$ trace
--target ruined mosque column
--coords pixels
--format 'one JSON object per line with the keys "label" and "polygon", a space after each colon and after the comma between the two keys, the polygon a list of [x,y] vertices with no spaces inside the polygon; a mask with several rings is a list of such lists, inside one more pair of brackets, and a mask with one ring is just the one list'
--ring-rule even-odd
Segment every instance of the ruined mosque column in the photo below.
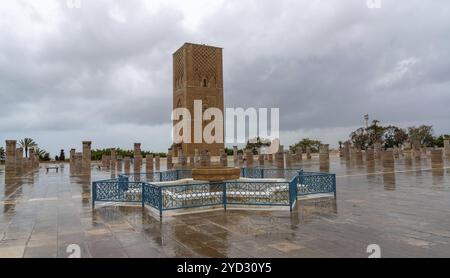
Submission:
{"label": "ruined mosque column", "polygon": [[192,166],[190,167],[194,167],[195,163],[195,156],[196,155],[192,154],[190,155],[189,156],[189,164]]}
{"label": "ruined mosque column", "polygon": [[69,162],[71,170],[73,168],[74,170],[75,166],[74,164],[75,160],[75,153],[76,151],[73,147],[70,151],[70,152],[69,156],[70,154]]}
{"label": "ruined mosque column", "polygon": [[172,150],[170,148],[167,153],[166,159],[167,163],[167,170],[169,170],[173,168],[174,167],[172,154]]}
{"label": "ruined mosque column", "polygon": [[154,168],[153,159],[153,154],[148,154],[148,156],[147,154],[145,158],[146,160],[146,171],[147,173],[152,172],[153,172],[153,166]]}
{"label": "ruined mosque column", "polygon": [[76,152],[75,155],[75,171],[73,172],[78,173],[80,173],[82,171],[83,163],[83,156],[82,152]]}
{"label": "ruined mosque column", "polygon": [[160,156],[158,153],[155,157],[155,169],[156,171],[160,171]]}
{"label": "ruined mosque column", "polygon": [[345,143],[344,141],[343,154],[343,158],[347,160],[351,159],[350,158],[350,142],[346,141]]}
{"label": "ruined mosque column", "polygon": [[263,168],[264,164],[264,157],[265,159],[264,154],[258,154],[258,158],[259,166],[262,166]]}
{"label": "ruined mosque column", "polygon": [[286,168],[291,168],[292,166],[292,152],[293,151],[289,150],[285,152],[286,162]]}
{"label": "ruined mosque column", "polygon": [[139,173],[141,168],[142,162],[141,147],[141,143],[134,143],[133,161],[133,162],[134,173]]}
{"label": "ruined mosque column", "polygon": [[297,162],[301,163],[303,159],[303,153],[301,145],[300,147],[299,145],[296,149],[296,158]]}
{"label": "ruined mosque column", "polygon": [[117,159],[116,150],[115,148],[111,148],[110,164],[109,168],[113,171],[115,171],[116,167]]}
{"label": "ruined mosque column", "polygon": [[382,152],[382,165],[384,169],[385,170],[389,171],[393,171],[393,170],[395,166],[394,161],[395,163],[394,157],[393,150],[392,148],[388,148],[387,150]]}
{"label": "ruined mosque column", "polygon": [[245,151],[246,167],[250,168],[254,166],[254,162],[253,151],[251,150],[247,150]]}
{"label": "ruined mosque column", "polygon": [[227,154],[224,149],[221,149],[220,152],[220,165],[224,167],[227,167],[228,165],[228,159]]}
{"label": "ruined mosque column", "polygon": [[282,145],[280,145],[278,150],[276,154],[275,153],[275,157],[276,167],[279,168],[285,168],[284,163],[284,146]]}
{"label": "ruined mosque column", "polygon": [[183,168],[187,166],[187,157],[186,157],[182,148],[180,148],[178,152],[178,163],[182,165],[180,166],[183,167]]}
{"label": "ruined mosque column", "polygon": [[29,154],[29,158],[31,162],[31,169],[34,170],[39,166],[39,162],[37,160],[36,162],[35,150],[34,148],[30,148],[29,151],[28,156]]}
{"label": "ruined mosque column", "polygon": [[434,149],[432,150],[431,151],[431,160],[432,168],[443,168],[444,163],[443,158],[443,150],[441,149]]}
{"label": "ruined mosque column", "polygon": [[243,166],[244,162],[243,155],[243,153],[238,153],[238,165],[236,166]]}
{"label": "ruined mosque column", "polygon": [[208,155],[206,150],[202,150],[200,153],[200,167],[207,167],[209,163],[208,162]]}
{"label": "ruined mosque column", "polygon": [[197,166],[199,164],[200,160],[200,153],[198,149],[195,149],[194,152],[194,164],[192,165]]}
{"label": "ruined mosque column", "polygon": [[122,165],[123,157],[119,155],[118,157],[117,155],[116,169],[117,173],[121,173],[122,171]]}
{"label": "ruined mosque column", "polygon": [[233,146],[233,158],[234,166],[237,166],[238,164],[238,148],[237,146]]}
{"label": "ruined mosque column", "polygon": [[374,151],[375,159],[380,160],[382,157],[382,147],[381,143],[377,142],[374,145]]}
{"label": "ruined mosque column", "polygon": [[126,174],[130,174],[131,162],[131,158],[129,157],[125,157],[124,160],[124,173]]}
{"label": "ruined mosque column", "polygon": [[403,145],[403,152],[405,157],[405,161],[409,164],[411,163],[412,157],[411,143],[409,142],[405,142]]}
{"label": "ruined mosque column", "polygon": [[312,159],[311,152],[311,148],[308,146],[306,146],[306,157],[309,161],[310,160]]}
{"label": "ruined mosque column", "polygon": [[412,144],[413,149],[413,153],[415,160],[420,160],[421,158],[421,154],[422,154],[421,150],[421,146],[420,141],[416,140],[414,140]]}
{"label": "ruined mosque column", "polygon": [[23,148],[20,147],[16,149],[16,156],[15,160],[16,166],[16,170],[19,174],[20,173],[23,171]]}
{"label": "ruined mosque column", "polygon": [[321,144],[319,147],[319,155],[320,171],[329,171],[329,145],[327,144]]}
{"label": "ruined mosque column", "polygon": [[444,150],[445,156],[449,158],[450,160],[450,141],[449,139],[445,139],[444,142]]}
{"label": "ruined mosque column", "polygon": [[6,146],[5,153],[5,171],[8,172],[14,172],[16,167],[16,149],[17,141],[15,140],[6,140],[5,142]]}
{"label": "ruined mosque column", "polygon": [[91,146],[92,142],[90,141],[83,141],[82,144],[82,169],[87,170],[87,171],[90,170],[91,164]]}

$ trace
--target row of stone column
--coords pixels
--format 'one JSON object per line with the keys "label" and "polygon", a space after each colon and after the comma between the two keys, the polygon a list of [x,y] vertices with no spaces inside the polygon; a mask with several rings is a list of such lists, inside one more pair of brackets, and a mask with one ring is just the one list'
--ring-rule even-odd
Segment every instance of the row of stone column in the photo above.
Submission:
{"label": "row of stone column", "polygon": [[69,160],[70,166],[70,170],[72,174],[77,174],[84,173],[89,174],[91,170],[91,148],[92,142],[90,141],[83,141],[82,144],[82,152],[76,152],[76,148],[72,148],[70,151],[70,156]]}
{"label": "row of stone column", "polygon": [[10,173],[19,173],[17,174],[33,171],[39,168],[39,156],[35,153],[35,149],[33,148],[28,149],[28,157],[23,157],[23,148],[17,148],[17,140],[5,140],[5,172],[9,174]]}

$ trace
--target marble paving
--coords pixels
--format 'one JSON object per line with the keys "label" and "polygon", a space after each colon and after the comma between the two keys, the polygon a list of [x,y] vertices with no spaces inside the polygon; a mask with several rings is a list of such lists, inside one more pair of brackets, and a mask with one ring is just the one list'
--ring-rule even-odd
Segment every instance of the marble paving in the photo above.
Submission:
{"label": "marble paving", "polygon": [[[150,213],[140,207],[127,207],[100,205],[93,211],[91,207],[90,181],[111,177],[111,172],[94,168],[91,175],[70,176],[68,163],[64,170],[57,173],[45,173],[45,168],[36,174],[19,177],[5,176],[4,166],[0,166],[0,257],[67,257],[71,254],[67,249],[70,244],[80,245],[81,257],[295,257],[368,257],[367,248],[368,244],[379,244],[382,257],[450,257],[450,170],[448,160],[442,169],[432,170],[427,160],[408,162],[401,159],[396,161],[394,169],[383,169],[379,162],[372,166],[336,158],[331,158],[330,172],[337,173],[337,199],[328,197],[313,199],[299,200],[292,214],[287,210],[213,210],[205,212],[164,217],[162,223]],[[314,171],[319,171],[319,160],[304,160],[300,167]]]}

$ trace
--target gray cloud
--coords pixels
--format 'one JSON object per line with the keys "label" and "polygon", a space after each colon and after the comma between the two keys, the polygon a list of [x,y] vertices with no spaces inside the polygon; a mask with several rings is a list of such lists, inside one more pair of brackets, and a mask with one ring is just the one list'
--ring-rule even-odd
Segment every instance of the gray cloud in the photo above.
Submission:
{"label": "gray cloud", "polygon": [[[125,130],[142,129],[137,135],[149,149],[165,150],[171,138],[166,126],[170,123],[172,87],[171,79],[172,67],[171,54],[186,41],[209,44],[224,47],[225,103],[227,107],[279,107],[285,145],[305,135],[319,137],[332,144],[362,122],[361,116],[366,113],[386,123],[411,124],[424,122],[437,124],[436,133],[450,133],[448,106],[450,102],[450,38],[450,4],[445,1],[382,1],[382,9],[368,9],[365,0],[329,1],[220,1],[214,4],[202,1],[194,7],[173,3],[149,6],[143,1],[82,1],[81,9],[68,9],[63,0],[44,5],[31,1],[15,1],[0,4],[0,140],[35,133],[52,152],[71,147],[72,141],[60,134],[79,134],[85,138],[95,138],[99,144],[131,145],[133,140],[131,135],[123,136],[117,125]],[[154,133],[159,131],[158,140],[153,139]]]}

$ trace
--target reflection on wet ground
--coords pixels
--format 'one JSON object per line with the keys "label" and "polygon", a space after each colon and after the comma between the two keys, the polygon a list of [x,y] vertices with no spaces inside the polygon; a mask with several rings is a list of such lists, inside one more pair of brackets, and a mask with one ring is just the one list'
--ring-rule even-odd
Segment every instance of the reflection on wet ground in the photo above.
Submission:
{"label": "reflection on wet ground", "polygon": [[[432,169],[429,160],[396,160],[395,165],[384,165],[380,162],[348,161],[332,157],[329,171],[337,174],[337,199],[331,198],[307,199],[299,201],[293,213],[286,210],[213,210],[205,212],[165,217],[162,223],[140,207],[100,206],[92,211],[90,201],[91,180],[108,179],[113,173],[93,169],[91,175],[70,176],[69,166],[58,173],[46,173],[42,168],[39,173],[17,177],[5,175],[3,165],[0,171],[0,257],[68,257],[67,245],[78,244],[81,248],[81,257],[367,257],[366,249],[369,244],[379,244],[382,257],[450,257],[450,172],[448,160],[442,168]],[[314,159],[302,163],[304,170],[319,171],[319,161]]]}

